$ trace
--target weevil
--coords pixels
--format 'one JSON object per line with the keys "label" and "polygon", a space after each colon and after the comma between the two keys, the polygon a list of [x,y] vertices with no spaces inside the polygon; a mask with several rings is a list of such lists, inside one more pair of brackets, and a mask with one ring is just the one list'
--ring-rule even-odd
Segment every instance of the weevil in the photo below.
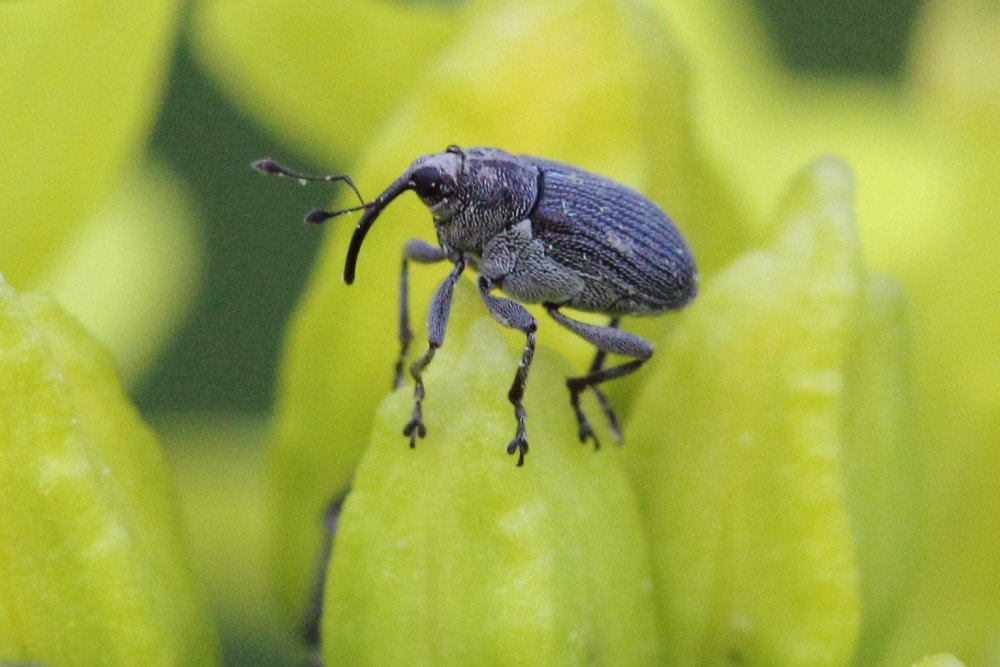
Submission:
{"label": "weevil", "polygon": [[[413,411],[402,432],[412,446],[427,434],[423,421],[424,372],[443,343],[455,283],[468,267],[478,272],[477,290],[487,310],[501,325],[523,332],[526,340],[508,396],[515,413],[516,431],[506,450],[522,466],[528,449],[523,395],[536,344],[537,321],[522,304],[541,304],[553,320],[598,348],[587,374],[566,380],[581,442],[600,443],[580,404],[581,393],[592,389],[617,442],[621,437],[618,421],[599,384],[633,373],[653,355],[653,344],[619,327],[621,317],[657,315],[686,305],[696,296],[698,276],[694,257],[676,225],[654,202],[625,185],[566,163],[485,147],[462,148],[452,145],[442,152],[420,156],[376,198],[366,203],[349,176],[306,176],[266,159],[252,164],[258,171],[306,180],[343,181],[352,188],[362,204],[336,211],[312,210],[305,220],[316,224],[346,213],[364,210],[348,246],[343,279],[348,285],[354,282],[361,245],[379,215],[395,198],[412,189],[431,213],[438,241],[437,246],[415,238],[403,246],[399,291],[399,356],[395,367],[394,386],[402,384],[405,359],[412,339],[408,310],[408,263],[428,264],[446,261],[453,267],[432,296],[427,318],[428,348],[408,369],[414,383]],[[574,320],[560,311],[565,308],[611,316],[607,327]],[[605,368],[608,353],[628,357],[632,360]],[[497,289],[509,298],[493,295]]]}

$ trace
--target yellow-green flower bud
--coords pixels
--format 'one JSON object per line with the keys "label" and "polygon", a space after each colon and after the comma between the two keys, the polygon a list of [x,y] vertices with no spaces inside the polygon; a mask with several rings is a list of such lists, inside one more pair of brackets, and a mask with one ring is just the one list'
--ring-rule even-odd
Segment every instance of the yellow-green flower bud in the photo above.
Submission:
{"label": "yellow-green flower bud", "polygon": [[196,232],[180,183],[162,169],[136,170],[139,153],[147,139],[166,78],[176,24],[177,0],[150,0],[139,3],[117,3],[110,0],[79,0],[66,4],[38,2],[0,2],[0,148],[0,270],[10,284],[23,291],[39,289],[55,295],[63,306],[112,348],[126,381],[143,369],[177,323],[191,295],[198,272]]}
{"label": "yellow-green flower bud", "polygon": [[385,399],[378,410],[370,446],[362,460],[340,518],[327,583],[323,625],[323,648],[327,664],[492,665],[661,665],[645,542],[633,495],[613,446],[596,452],[578,442],[563,379],[570,370],[553,352],[541,347],[532,366],[526,396],[530,450],[521,469],[504,451],[516,424],[506,394],[521,355],[507,345],[467,279],[458,283],[446,342],[425,374],[427,397],[423,406],[428,435],[411,450],[400,432],[412,409],[412,388],[403,388]]}
{"label": "yellow-green flower bud", "polygon": [[173,43],[177,0],[158,0],[119,4],[105,0],[79,0],[65,5],[36,2],[0,2],[3,47],[0,51],[0,111],[0,174],[0,267],[9,282],[21,289],[34,284],[60,260],[59,252],[70,245],[96,208],[109,196],[135,157],[151,125],[167,70],[167,54]]}
{"label": "yellow-green flower bud", "polygon": [[[900,405],[906,402],[906,388],[894,339],[904,320],[898,306],[876,316],[869,311],[896,298],[878,295],[867,305],[865,275],[853,222],[850,173],[841,162],[827,158],[811,166],[796,180],[780,212],[776,236],[763,248],[745,254],[710,282],[662,348],[625,426],[630,440],[624,453],[631,465],[649,535],[668,657],[678,664],[714,664],[730,661],[760,665],[847,664],[854,654],[863,610],[887,611],[903,580],[885,559],[909,545],[910,532],[886,520],[887,513],[908,511],[911,499],[906,470],[896,465],[906,454]],[[865,581],[868,566],[879,581]]]}
{"label": "yellow-green flower bud", "polygon": [[953,655],[946,653],[941,653],[926,657],[919,661],[914,663],[913,667],[964,667],[964,663]]}
{"label": "yellow-green flower bud", "polygon": [[197,594],[181,543],[176,504],[153,436],[123,395],[109,354],[48,298],[31,295],[20,297],[0,281],[0,663],[35,662],[54,667],[65,665],[204,665],[216,662],[212,626]]}

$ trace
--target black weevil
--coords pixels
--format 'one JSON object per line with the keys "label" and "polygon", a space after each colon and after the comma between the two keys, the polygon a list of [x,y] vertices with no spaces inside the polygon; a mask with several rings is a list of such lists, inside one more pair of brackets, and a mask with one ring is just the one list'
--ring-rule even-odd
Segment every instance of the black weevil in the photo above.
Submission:
{"label": "black weevil", "polygon": [[[535,346],[536,320],[520,303],[540,303],[557,322],[599,349],[586,375],[566,379],[578,423],[580,440],[598,440],[579,404],[580,393],[592,388],[617,439],[621,437],[616,418],[598,384],[634,372],[654,354],[651,342],[617,327],[624,315],[655,315],[686,305],[697,291],[697,271],[693,256],[675,224],[654,202],[622,184],[571,165],[536,157],[512,154],[496,148],[449,146],[444,152],[421,156],[377,198],[365,203],[348,175],[309,177],[263,159],[252,164],[258,171],[301,179],[347,182],[363,203],[359,206],[336,211],[311,211],[305,219],[316,224],[338,215],[364,209],[349,246],[344,273],[345,283],[353,283],[361,243],[381,211],[400,194],[412,189],[432,213],[439,245],[435,246],[414,238],[404,245],[400,289],[400,357],[396,365],[395,386],[402,382],[403,363],[411,338],[407,301],[407,262],[430,263],[448,260],[454,267],[432,297],[428,314],[428,350],[409,367],[415,383],[414,409],[403,431],[411,446],[427,432],[422,421],[423,372],[443,342],[455,283],[466,267],[478,271],[478,292],[489,313],[503,325],[523,332],[527,340],[508,396],[517,418],[516,434],[507,447],[508,454],[518,453],[518,467],[528,450],[522,397]],[[559,312],[562,307],[612,316],[608,327],[576,321]],[[612,352],[633,360],[604,369],[605,355]],[[511,298],[493,296],[496,287]]]}

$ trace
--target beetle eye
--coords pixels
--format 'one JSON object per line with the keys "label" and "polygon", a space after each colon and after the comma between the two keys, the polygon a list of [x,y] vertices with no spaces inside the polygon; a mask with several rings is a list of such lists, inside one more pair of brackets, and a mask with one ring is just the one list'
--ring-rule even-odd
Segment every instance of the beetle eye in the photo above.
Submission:
{"label": "beetle eye", "polygon": [[410,182],[417,195],[423,200],[438,200],[445,194],[443,191],[443,180],[440,173],[435,167],[425,166],[414,171],[410,178]]}

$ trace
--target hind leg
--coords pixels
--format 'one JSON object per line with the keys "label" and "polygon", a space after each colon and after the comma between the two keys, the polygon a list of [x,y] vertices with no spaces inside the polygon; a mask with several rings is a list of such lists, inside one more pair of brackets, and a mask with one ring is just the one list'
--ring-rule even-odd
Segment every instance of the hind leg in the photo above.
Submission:
{"label": "hind leg", "polygon": [[[611,406],[609,401],[603,391],[596,385],[591,385],[591,389],[607,420],[614,442],[619,445],[622,439],[621,431],[616,414]],[[607,354],[604,350],[598,349],[586,375],[591,375],[603,369]],[[595,449],[599,447],[599,442],[591,429],[589,434],[581,435],[581,442],[588,437],[593,438]],[[620,317],[613,317],[608,324],[608,328],[617,329],[620,321]],[[578,401],[573,402],[571,395],[571,401],[579,419],[580,415]]]}
{"label": "hind leg", "polygon": [[[606,397],[597,387],[601,383],[624,376],[636,371],[652,356],[654,349],[651,343],[636,335],[617,328],[619,318],[614,318],[608,326],[591,325],[570,318],[559,312],[558,306],[546,305],[547,312],[558,323],[597,347],[598,351],[587,375],[567,379],[567,386],[570,392],[570,402],[576,416],[579,428],[578,433],[581,443],[591,438],[596,449],[600,443],[580,405],[580,395],[589,388],[593,390],[608,420],[616,440],[621,441],[617,418]],[[602,368],[608,353],[632,357],[632,361],[608,368]]]}

